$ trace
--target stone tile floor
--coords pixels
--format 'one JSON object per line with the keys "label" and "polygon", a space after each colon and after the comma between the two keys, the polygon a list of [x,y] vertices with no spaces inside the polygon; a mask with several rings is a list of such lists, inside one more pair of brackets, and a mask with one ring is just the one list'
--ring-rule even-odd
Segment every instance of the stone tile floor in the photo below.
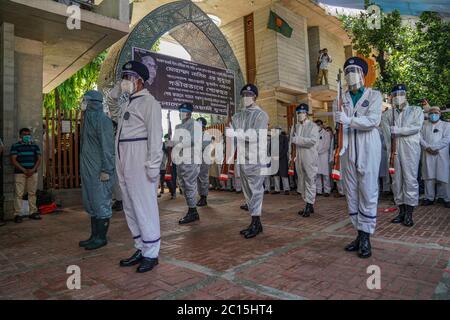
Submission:
{"label": "stone tile floor", "polygon": [[[264,233],[255,239],[245,240],[239,234],[239,230],[248,225],[249,219],[246,212],[239,209],[243,196],[227,192],[212,192],[209,199],[209,207],[200,209],[201,221],[188,226],[179,226],[177,221],[185,213],[185,203],[182,196],[172,202],[166,194],[160,200],[162,244],[159,266],[152,272],[142,275],[136,274],[134,268],[124,269],[118,266],[119,260],[133,253],[132,241],[123,213],[115,213],[111,225],[108,246],[94,252],[88,252],[77,247],[78,241],[88,236],[88,218],[79,204],[69,205],[60,213],[47,216],[41,221],[25,221],[21,224],[10,223],[0,228],[0,299],[246,299],[450,299],[450,210],[440,205],[419,208],[415,216],[416,225],[412,228],[389,224],[390,219],[397,213],[379,213],[377,234],[372,238],[373,257],[363,261],[354,254],[344,252],[343,247],[356,236],[347,216],[345,199],[319,197],[315,208],[316,213],[306,220],[296,214],[304,205],[299,195],[266,195],[263,210]],[[69,265],[78,265],[81,270],[81,290],[68,290],[66,283],[69,276],[66,272]],[[381,272],[381,290],[368,290],[366,283],[368,278],[367,267],[377,265]],[[380,209],[391,207],[390,201],[380,201]],[[79,191],[74,191],[73,198],[79,197]]]}

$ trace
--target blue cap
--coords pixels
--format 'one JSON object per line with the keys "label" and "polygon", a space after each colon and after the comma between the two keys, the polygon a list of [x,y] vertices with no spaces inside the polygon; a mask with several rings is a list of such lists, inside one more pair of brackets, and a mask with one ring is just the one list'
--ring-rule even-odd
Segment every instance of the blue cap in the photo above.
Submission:
{"label": "blue cap", "polygon": [[207,120],[205,118],[201,117],[197,118],[196,121],[198,121],[202,123],[202,127],[206,127],[207,125]]}
{"label": "blue cap", "polygon": [[89,90],[83,95],[85,99],[92,101],[103,102],[103,94],[100,92],[96,90]]}
{"label": "blue cap", "polygon": [[258,89],[255,85],[251,84],[247,84],[241,89],[240,94],[242,96],[244,92],[249,92],[253,93],[257,98],[258,96]]}
{"label": "blue cap", "polygon": [[297,113],[304,112],[308,113],[309,112],[309,108],[308,104],[303,103],[299,105],[298,105],[296,109],[296,111]]}
{"label": "blue cap", "polygon": [[136,74],[141,77],[144,81],[144,82],[148,80],[149,78],[149,72],[147,67],[143,64],[137,61],[130,61],[126,63],[125,63],[122,68],[122,76],[128,74]]}
{"label": "blue cap", "polygon": [[359,67],[362,68],[364,75],[366,76],[368,72],[368,66],[367,62],[363,59],[358,57],[352,57],[348,59],[347,60],[344,65],[344,69],[349,66],[354,65]]}
{"label": "blue cap", "polygon": [[392,93],[396,92],[397,91],[402,91],[406,92],[406,86],[403,84],[398,84],[394,86],[391,92]]}
{"label": "blue cap", "polygon": [[187,112],[192,113],[194,108],[193,109],[193,105],[190,103],[184,103],[180,105],[178,109],[179,109],[180,112]]}

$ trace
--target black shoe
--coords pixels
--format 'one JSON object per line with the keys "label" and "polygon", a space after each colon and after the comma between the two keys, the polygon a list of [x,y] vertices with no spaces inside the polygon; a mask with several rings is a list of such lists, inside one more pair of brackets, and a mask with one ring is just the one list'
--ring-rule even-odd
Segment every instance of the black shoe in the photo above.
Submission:
{"label": "black shoe", "polygon": [[120,261],[120,266],[123,267],[130,267],[139,264],[142,260],[144,258],[142,254],[141,250],[137,250],[130,258],[124,259]]}
{"label": "black shoe", "polygon": [[269,194],[270,192],[269,191],[265,191],[264,194]]}
{"label": "black shoe", "polygon": [[242,191],[236,191],[236,194],[242,194]]}
{"label": "black shoe", "polygon": [[183,218],[179,220],[179,223],[180,225],[187,224],[200,220],[200,218],[196,208],[189,208],[188,212],[187,213]]}
{"label": "black shoe", "polygon": [[242,235],[245,235],[250,230],[252,226],[253,220],[252,221],[247,228],[240,231],[241,236]]}
{"label": "black shoe", "polygon": [[358,230],[358,234],[357,238],[345,247],[344,250],[348,252],[355,252],[359,250],[360,243],[361,231]]}
{"label": "black shoe", "polygon": [[314,209],[312,204],[307,203],[305,208],[302,212],[302,216],[305,217],[310,217],[311,214],[314,213]]}
{"label": "black shoe", "polygon": [[321,193],[317,193],[316,196],[323,196],[323,194]]}
{"label": "black shoe", "polygon": [[91,217],[91,234],[89,238],[89,239],[82,241],[79,242],[79,247],[86,247],[93,239],[96,236],[97,232],[96,218],[95,217]]}
{"label": "black shoe", "polygon": [[403,223],[403,222],[405,218],[406,210],[406,206],[404,205],[400,205],[399,208],[399,213],[397,217],[390,221],[392,222],[390,223],[397,224]]}
{"label": "black shoe", "polygon": [[446,204],[445,205],[444,204],[445,208],[450,208],[450,201],[444,203]]}
{"label": "black shoe", "polygon": [[136,269],[137,273],[144,273],[153,270],[154,267],[158,265],[159,261],[158,262],[158,258],[148,258],[144,257],[142,260],[140,266]]}
{"label": "black shoe", "polygon": [[246,204],[242,205],[240,207],[241,210],[249,211],[248,205]]}
{"label": "black shoe", "polygon": [[201,196],[201,197],[197,204],[197,207],[203,207],[207,206],[207,197],[205,196]]}
{"label": "black shoe", "polygon": [[423,200],[421,205],[424,206],[429,206],[434,205],[434,201],[432,201],[428,199],[425,199]]}
{"label": "black shoe", "polygon": [[285,191],[284,194],[285,195],[290,195],[290,192],[289,191]]}
{"label": "black shoe", "polygon": [[325,192],[324,197],[328,197],[326,198],[330,197],[330,193],[326,193]]}
{"label": "black shoe", "polygon": [[16,223],[22,223],[23,222],[23,218],[20,216],[15,216],[14,221]]}
{"label": "black shoe", "polygon": [[277,195],[281,193],[278,191],[272,191],[271,194],[273,195]]}
{"label": "black shoe", "polygon": [[118,201],[116,200],[113,205],[112,208],[113,211],[123,211],[123,203],[122,201]]}
{"label": "black shoe", "polygon": [[360,241],[358,253],[358,257],[362,258],[363,259],[371,257],[371,251],[370,234],[363,231],[360,231],[361,235],[360,236]]}
{"label": "black shoe", "polygon": [[95,220],[97,233],[96,234],[93,238],[88,245],[84,246],[86,250],[95,250],[107,245],[107,232],[109,227],[110,219],[108,218],[106,219],[97,219]]}
{"label": "black shoe", "polygon": [[256,237],[258,234],[263,232],[263,228],[259,216],[252,216],[252,222],[249,229],[244,234],[244,236],[246,239],[250,239]]}
{"label": "black shoe", "polygon": [[407,227],[411,227],[414,225],[413,218],[413,214],[414,208],[415,207],[406,205],[406,213],[405,218],[403,222],[403,225]]}
{"label": "black shoe", "polygon": [[30,215],[29,214],[29,219],[36,220],[40,220],[42,219],[41,215],[37,212],[35,213],[34,213]]}
{"label": "black shoe", "polygon": [[170,200],[175,200],[176,198],[176,194],[172,194]]}

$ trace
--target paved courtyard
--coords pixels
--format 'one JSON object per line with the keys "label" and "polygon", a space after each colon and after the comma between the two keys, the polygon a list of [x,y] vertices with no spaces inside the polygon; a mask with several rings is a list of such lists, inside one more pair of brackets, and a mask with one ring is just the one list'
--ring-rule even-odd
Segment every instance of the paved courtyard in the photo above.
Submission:
{"label": "paved courtyard", "polygon": [[[319,197],[315,214],[306,219],[297,215],[297,211],[304,205],[299,195],[265,195],[263,214],[264,233],[255,239],[243,240],[238,231],[249,223],[247,213],[238,209],[244,196],[226,192],[213,192],[210,196],[208,208],[200,209],[201,221],[188,226],[179,226],[177,221],[185,213],[185,203],[181,196],[172,202],[166,194],[160,199],[162,244],[159,266],[152,272],[141,275],[136,273],[134,268],[120,268],[117,261],[134,253],[130,236],[123,213],[115,213],[110,228],[108,246],[92,253],[78,248],[78,241],[88,236],[88,218],[77,201],[80,192],[71,190],[71,202],[63,200],[64,212],[44,217],[42,221],[25,220],[22,224],[9,223],[0,229],[0,299],[312,299],[449,299],[450,273],[450,210],[440,205],[420,208],[415,215],[416,224],[412,229],[388,223],[396,212],[385,213],[380,210],[377,232],[372,239],[373,257],[363,261],[354,254],[344,252],[343,247],[356,236],[346,214],[345,199]],[[65,272],[70,264],[81,267],[81,290],[68,290],[66,283],[69,274]],[[377,265],[381,271],[381,290],[369,290],[366,283],[368,278],[367,267]],[[390,201],[380,201],[380,209],[393,207]]]}

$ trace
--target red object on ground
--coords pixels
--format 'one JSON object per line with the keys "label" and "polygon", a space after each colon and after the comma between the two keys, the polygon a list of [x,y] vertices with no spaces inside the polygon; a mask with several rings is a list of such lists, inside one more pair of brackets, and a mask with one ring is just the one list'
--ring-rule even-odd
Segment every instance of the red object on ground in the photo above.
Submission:
{"label": "red object on ground", "polygon": [[52,203],[47,205],[41,205],[39,208],[39,213],[43,215],[50,214],[56,211],[57,210],[57,206],[55,202]]}
{"label": "red object on ground", "polygon": [[380,208],[379,211],[385,213],[389,213],[397,211],[397,208],[396,207],[393,207],[389,208]]}

